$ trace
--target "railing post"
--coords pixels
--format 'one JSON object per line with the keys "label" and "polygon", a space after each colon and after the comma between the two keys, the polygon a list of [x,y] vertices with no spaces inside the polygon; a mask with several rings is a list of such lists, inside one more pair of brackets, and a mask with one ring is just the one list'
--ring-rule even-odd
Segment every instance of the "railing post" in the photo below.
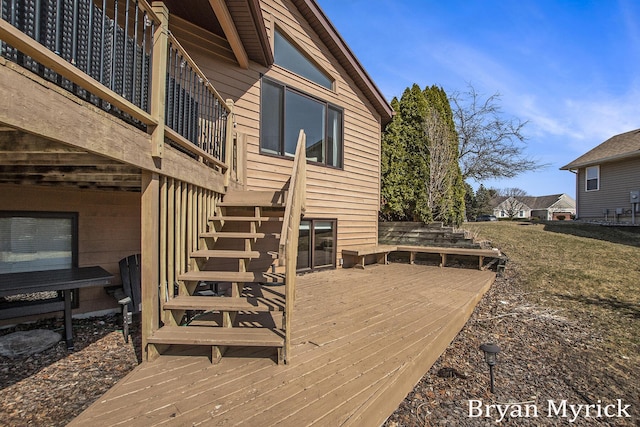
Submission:
{"label": "railing post", "polygon": [[225,102],[229,109],[226,126],[225,156],[224,162],[227,166],[224,179],[224,183],[225,187],[228,187],[230,180],[233,167],[233,145],[235,129],[234,122],[235,122],[234,113],[234,101],[231,99],[227,99]]}
{"label": "railing post", "polygon": [[168,9],[162,1],[152,2],[152,9],[160,21],[156,28],[153,36],[151,96],[151,116],[157,121],[157,125],[151,132],[152,151],[153,158],[162,158],[164,145],[165,110],[166,94],[167,63],[168,49],[168,27],[169,13]]}

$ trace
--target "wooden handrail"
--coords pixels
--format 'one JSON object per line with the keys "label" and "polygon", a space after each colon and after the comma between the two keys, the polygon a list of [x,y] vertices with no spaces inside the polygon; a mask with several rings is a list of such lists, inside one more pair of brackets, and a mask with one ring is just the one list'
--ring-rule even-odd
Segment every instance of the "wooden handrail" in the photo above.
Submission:
{"label": "wooden handrail", "polygon": [[285,269],[285,303],[284,320],[285,338],[284,357],[285,361],[290,361],[291,321],[295,299],[295,289],[297,262],[297,253],[300,223],[302,215],[306,209],[306,136],[303,130],[300,130],[288,191],[279,250],[280,259],[284,261]]}

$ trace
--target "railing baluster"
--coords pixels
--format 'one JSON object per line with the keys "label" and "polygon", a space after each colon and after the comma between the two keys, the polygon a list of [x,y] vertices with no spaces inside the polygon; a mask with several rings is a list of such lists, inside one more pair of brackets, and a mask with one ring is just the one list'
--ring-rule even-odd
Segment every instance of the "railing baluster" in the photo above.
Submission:
{"label": "railing baluster", "polygon": [[153,62],[153,36],[155,33],[155,24],[156,24],[155,20],[149,19],[151,29],[149,35],[150,40],[151,40],[149,44],[150,48],[149,47],[150,52],[148,61],[149,65],[146,69],[148,75],[147,80],[149,83],[147,86],[148,89],[146,98],[147,106],[147,110],[150,110],[149,102],[150,98],[150,82],[152,81],[154,71],[152,66]]}
{"label": "railing baluster", "polygon": [[177,131],[178,129],[178,96],[177,98],[178,90],[178,66],[179,68],[178,53],[174,48],[174,61],[173,68],[174,66],[172,83],[173,85],[173,98],[172,121],[173,125],[172,128]]}
{"label": "railing baluster", "polygon": [[94,10],[93,3],[90,1],[87,2],[88,12],[88,33],[86,58],[87,64],[87,74],[94,76],[93,71],[93,54],[94,32]]}
{"label": "railing baluster", "polygon": [[114,0],[114,14],[112,34],[111,58],[110,65],[110,90],[116,91],[115,75],[116,61],[117,32],[117,26],[118,4],[118,0]]}
{"label": "railing baluster", "polygon": [[16,0],[11,0],[10,6],[10,10],[9,14],[10,18],[10,23],[15,26],[17,26],[16,17]]}
{"label": "railing baluster", "polygon": [[122,96],[129,99],[128,87],[127,80],[128,73],[127,72],[127,68],[129,32],[129,15],[130,1],[126,0],[125,7],[125,13],[123,43],[123,71]]}
{"label": "railing baluster", "polygon": [[74,0],[73,4],[72,25],[71,48],[71,60],[70,58],[72,64],[77,65],[77,61],[78,35],[78,0]]}
{"label": "railing baluster", "polygon": [[131,96],[133,101],[135,105],[141,106],[137,98],[136,87],[137,89],[136,78],[137,64],[138,50],[138,46],[139,6],[138,0],[136,0],[134,5],[135,9],[134,20],[134,41],[133,48],[134,50],[131,77]]}
{"label": "railing baluster", "polygon": [[188,73],[187,92],[185,97],[186,109],[186,138],[191,141],[193,141],[193,116],[194,112],[193,97],[193,88],[195,76],[190,66],[188,65],[186,66]]}
{"label": "railing baluster", "polygon": [[99,71],[99,81],[103,84],[105,83],[104,78],[104,59],[106,27],[106,0],[103,0],[102,5],[101,28],[100,52]]}
{"label": "railing baluster", "polygon": [[34,27],[34,39],[38,41],[39,42],[41,42],[41,37],[40,39],[41,33],[40,29],[41,23],[41,0],[36,0],[35,5]]}
{"label": "railing baluster", "polygon": [[147,63],[146,59],[147,43],[147,23],[149,19],[146,10],[143,13],[142,28],[143,28],[142,39],[141,69],[140,88],[141,108],[148,110],[148,82],[151,80],[147,74]]}
{"label": "railing baluster", "polygon": [[56,0],[56,11],[55,34],[55,53],[59,56],[61,51],[62,33],[62,9],[63,11],[62,4],[63,0]]}

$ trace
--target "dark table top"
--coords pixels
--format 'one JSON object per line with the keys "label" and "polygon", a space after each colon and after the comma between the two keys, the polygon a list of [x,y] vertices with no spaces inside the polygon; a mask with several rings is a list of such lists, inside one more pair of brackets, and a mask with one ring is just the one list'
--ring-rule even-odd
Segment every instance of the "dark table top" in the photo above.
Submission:
{"label": "dark table top", "polygon": [[109,285],[114,276],[101,267],[97,266],[91,267],[79,267],[66,269],[16,273],[0,274],[0,297],[5,296],[35,292],[65,290],[93,286]]}

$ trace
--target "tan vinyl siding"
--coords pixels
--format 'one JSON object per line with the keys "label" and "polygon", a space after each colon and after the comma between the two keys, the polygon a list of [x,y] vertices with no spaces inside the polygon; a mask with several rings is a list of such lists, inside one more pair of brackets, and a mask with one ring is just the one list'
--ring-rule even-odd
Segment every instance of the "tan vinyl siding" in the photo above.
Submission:
{"label": "tan vinyl siding", "polygon": [[578,197],[577,215],[579,219],[588,220],[599,220],[605,218],[604,210],[608,208],[608,220],[615,220],[616,208],[623,208],[626,212],[618,219],[622,221],[631,221],[630,191],[640,190],[640,159],[636,158],[617,162],[600,164],[600,174],[599,191],[585,191],[585,178],[586,168],[579,169],[577,177]]}
{"label": "tan vinyl siding", "polygon": [[218,52],[213,55],[206,50],[206,45],[199,45],[195,36],[192,42],[182,39],[189,37],[188,31],[175,31],[194,59],[224,98],[232,98],[235,104],[237,131],[246,134],[247,146],[247,190],[281,189],[290,176],[292,165],[291,159],[260,154],[260,88],[262,75],[341,108],[344,113],[344,169],[337,169],[312,163],[308,164],[307,197],[306,218],[338,219],[338,238],[337,257],[344,246],[377,243],[377,228],[379,200],[380,149],[381,127],[379,115],[325,46],[293,4],[286,0],[273,0],[261,3],[268,35],[272,38],[275,23],[313,58],[315,62],[335,80],[335,91],[325,88],[276,65],[268,69],[252,61],[248,70],[243,70],[227,61],[216,60]]}
{"label": "tan vinyl siding", "polygon": [[[78,263],[80,267],[98,265],[104,268],[115,276],[113,284],[120,284],[118,261],[128,255],[140,252],[140,192],[117,192],[81,190],[74,188],[64,189],[56,187],[0,185],[0,198],[3,202],[2,210],[78,212]],[[80,290],[80,308],[73,313],[83,313],[118,307],[114,299],[107,295],[103,287],[93,287]]]}

